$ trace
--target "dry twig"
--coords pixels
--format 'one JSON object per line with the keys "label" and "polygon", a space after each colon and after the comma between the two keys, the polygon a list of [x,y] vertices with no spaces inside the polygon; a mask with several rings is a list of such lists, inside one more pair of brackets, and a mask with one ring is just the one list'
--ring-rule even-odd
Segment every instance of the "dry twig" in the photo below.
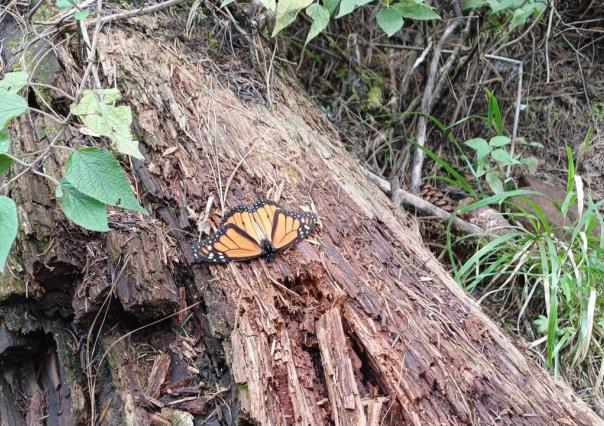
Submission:
{"label": "dry twig", "polygon": [[443,45],[449,37],[462,22],[460,19],[454,19],[445,30],[434,51],[430,65],[428,76],[422,99],[421,108],[421,114],[418,120],[416,135],[416,142],[418,146],[415,153],[411,174],[411,183],[410,188],[412,193],[417,194],[421,181],[421,171],[425,154],[422,149],[425,145],[427,125],[426,115],[429,115],[436,75]]}
{"label": "dry twig", "polygon": [[[401,189],[399,189],[399,194],[401,203],[415,208],[423,213],[445,221],[451,220],[452,224],[463,232],[470,234],[477,234],[484,235],[485,231],[479,227],[455,216],[425,200],[415,195]],[[368,178],[373,182],[384,192],[388,194],[391,190],[391,186],[389,182],[364,168],[362,168],[363,171]]]}

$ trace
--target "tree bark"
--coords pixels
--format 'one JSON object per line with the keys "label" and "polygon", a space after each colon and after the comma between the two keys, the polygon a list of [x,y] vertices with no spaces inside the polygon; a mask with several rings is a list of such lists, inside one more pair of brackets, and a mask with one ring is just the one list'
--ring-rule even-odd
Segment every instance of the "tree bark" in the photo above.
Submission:
{"label": "tree bark", "polygon": [[[105,26],[98,39],[100,74],[106,88],[116,83],[133,109],[145,161],[130,163],[134,186],[150,217],[112,210],[110,235],[91,234],[71,225],[57,209],[51,185],[29,173],[10,192],[20,208],[21,231],[7,271],[0,277],[2,328],[0,332],[0,416],[2,424],[168,424],[176,418],[211,424],[311,425],[497,424],[600,424],[600,420],[563,382],[557,382],[521,352],[457,285],[422,243],[415,225],[369,182],[339,141],[337,133],[285,71],[268,79],[256,73],[254,65],[242,52],[235,55],[213,50],[209,32],[188,40],[178,35],[183,22],[139,18],[131,25]],[[193,212],[202,216],[209,198],[216,200],[209,222],[215,226],[223,209],[269,195],[288,207],[314,209],[321,223],[311,237],[267,264],[264,260],[224,265],[192,265],[189,249],[198,229]],[[43,148],[56,125],[43,116],[19,119],[11,130],[18,155]],[[57,48],[65,67],[53,83],[72,94],[79,83],[77,49],[67,42]],[[67,152],[53,149],[44,171],[59,177]],[[67,130],[64,137],[71,148],[90,143],[84,135]],[[272,104],[264,98],[269,82]],[[54,94],[53,106],[64,101]]]}

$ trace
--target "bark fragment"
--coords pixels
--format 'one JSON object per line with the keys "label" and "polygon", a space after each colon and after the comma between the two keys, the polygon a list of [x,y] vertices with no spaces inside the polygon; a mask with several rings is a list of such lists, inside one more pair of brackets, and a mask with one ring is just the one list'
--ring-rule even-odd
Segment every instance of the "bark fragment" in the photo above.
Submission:
{"label": "bark fragment", "polygon": [[321,353],[327,388],[329,392],[333,420],[336,426],[345,425],[367,425],[367,420],[356,383],[351,361],[347,349],[348,345],[342,324],[338,309],[331,309],[322,315],[317,324],[317,336]]}

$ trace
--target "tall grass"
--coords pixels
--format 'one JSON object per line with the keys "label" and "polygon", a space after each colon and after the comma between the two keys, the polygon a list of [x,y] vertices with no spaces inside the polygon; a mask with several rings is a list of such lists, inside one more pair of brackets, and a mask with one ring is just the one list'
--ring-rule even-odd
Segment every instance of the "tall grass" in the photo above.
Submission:
{"label": "tall grass", "polygon": [[[534,225],[529,228],[518,227],[513,231],[483,242],[471,256],[460,266],[453,261],[453,249],[468,238],[449,239],[449,252],[455,279],[463,287],[477,296],[480,301],[490,300],[502,303],[501,307],[515,312],[515,327],[519,333],[528,318],[529,330],[522,330],[525,335],[536,336],[529,346],[543,357],[545,366],[553,371],[554,375],[576,376],[575,369],[586,361],[598,364],[583,370],[598,370],[598,375],[589,379],[593,386],[601,385],[604,374],[601,345],[604,332],[604,317],[601,310],[604,305],[604,222],[600,209],[604,201],[595,203],[584,193],[581,178],[575,174],[572,152],[568,151],[568,167],[567,194],[559,210],[565,217],[572,208],[577,209],[578,219],[564,230],[564,234],[557,237],[545,214],[536,203],[526,199],[532,210],[506,214],[510,220],[524,218]],[[535,193],[531,191],[514,190],[481,199],[462,209],[458,213],[468,212],[486,205],[505,205],[512,198]],[[593,233],[597,222],[600,226],[600,234]]]}

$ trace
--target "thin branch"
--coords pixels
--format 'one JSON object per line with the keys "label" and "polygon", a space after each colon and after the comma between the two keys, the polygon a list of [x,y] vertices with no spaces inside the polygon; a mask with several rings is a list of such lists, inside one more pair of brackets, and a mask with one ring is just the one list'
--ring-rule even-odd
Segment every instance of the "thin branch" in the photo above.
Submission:
{"label": "thin branch", "polygon": [[[415,208],[425,214],[445,221],[451,221],[454,226],[465,233],[485,235],[485,231],[481,228],[471,223],[459,218],[452,214],[415,195],[401,189],[399,189],[401,203]],[[391,190],[391,186],[389,182],[366,169],[362,167],[364,174],[384,192],[388,194]]]}
{"label": "thin branch", "polygon": [[548,24],[545,39],[544,47],[546,63],[546,83],[550,83],[550,71],[549,48],[549,40],[551,36],[551,32],[554,12],[555,8],[553,0],[550,0],[550,12],[548,20]]}
{"label": "thin branch", "polygon": [[168,0],[168,1],[150,6],[134,10],[122,12],[107,16],[102,18],[101,21],[102,24],[130,18],[146,14],[150,14],[167,8],[176,5],[180,4],[185,2],[187,0]]}
{"label": "thin branch", "polygon": [[514,39],[502,45],[495,49],[492,53],[495,54],[499,53],[500,51],[517,43],[526,37],[533,29],[539,22],[544,12],[540,12],[542,13],[536,18],[535,18],[531,24],[521,35]]}
{"label": "thin branch", "polygon": [[[8,153],[3,153],[3,155],[9,158],[14,162],[24,167],[25,169],[18,176],[22,175],[29,170],[33,173],[37,175],[45,178],[51,181],[58,186],[60,185],[59,181],[51,176],[39,171],[35,169],[36,162],[29,164],[12,155]],[[6,183],[3,187],[8,185],[12,180]]]}
{"label": "thin branch", "polygon": [[[521,61],[505,57],[493,55],[485,55],[484,57],[487,59],[497,60],[515,65],[518,69],[518,80],[515,104],[515,110],[512,134],[510,149],[510,155],[514,157],[516,139],[518,130],[522,96],[523,78],[523,62]],[[507,165],[506,173],[507,178],[511,175],[511,165]]]}
{"label": "thin branch", "polygon": [[411,174],[411,183],[410,188],[412,193],[417,194],[421,181],[421,173],[425,154],[422,149],[425,145],[427,125],[426,115],[430,114],[430,106],[439,62],[443,45],[449,37],[462,22],[460,19],[455,19],[445,30],[441,38],[435,48],[433,54],[429,69],[428,76],[421,103],[421,114],[418,119],[416,135],[416,143],[418,146],[415,152]]}
{"label": "thin branch", "polygon": [[[458,63],[458,58],[463,49],[465,43],[470,31],[472,20],[468,19],[458,41],[457,42],[458,44],[452,52],[441,51],[444,53],[450,53],[449,57],[439,72],[440,76],[435,86],[429,108],[431,112],[435,106],[435,102],[439,100],[442,90],[445,85],[445,82],[449,80],[449,71],[454,63]],[[451,85],[453,85],[453,80],[451,80]],[[471,52],[475,52],[473,48]]]}

